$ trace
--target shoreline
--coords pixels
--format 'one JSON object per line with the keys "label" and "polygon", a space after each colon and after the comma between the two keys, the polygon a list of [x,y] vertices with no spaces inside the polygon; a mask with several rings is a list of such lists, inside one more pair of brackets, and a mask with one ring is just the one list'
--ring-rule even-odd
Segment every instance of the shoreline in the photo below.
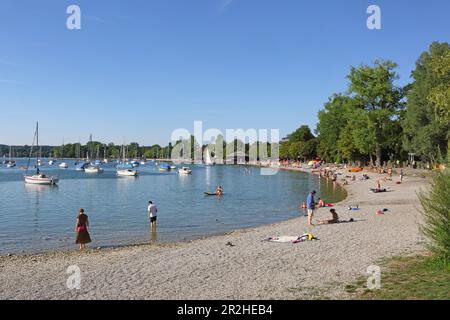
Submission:
{"label": "shoreline", "polygon": [[[89,250],[82,252],[70,250],[0,257],[0,280],[7,285],[0,298],[50,299],[114,299],[118,298],[145,299],[145,288],[157,291],[151,296],[161,299],[285,299],[308,298],[313,287],[323,290],[332,298],[342,297],[344,291],[342,285],[351,281],[365,272],[365,268],[357,268],[362,264],[367,266],[389,256],[422,250],[416,224],[407,221],[405,228],[402,214],[414,211],[415,202],[410,199],[412,189],[424,186],[424,179],[407,177],[399,190],[406,186],[400,198],[394,200],[392,196],[396,191],[380,195],[387,201],[383,205],[388,206],[395,215],[394,224],[379,225],[379,221],[392,219],[391,212],[382,217],[375,217],[373,208],[370,215],[345,211],[345,204],[359,203],[362,211],[369,207],[380,207],[379,200],[371,204],[371,199],[377,200],[378,194],[362,197],[359,179],[347,186],[340,186],[347,192],[347,197],[335,206],[341,218],[354,217],[357,223],[307,227],[305,217],[298,217],[266,225],[236,230],[222,234],[206,236],[195,239],[171,243],[143,244]],[[92,284],[80,292],[69,291],[64,285],[66,267],[76,262],[91,280]],[[310,231],[319,237],[320,241],[296,244],[278,244],[260,241],[265,237],[277,235],[299,235]],[[61,278],[57,286],[53,283],[30,293],[27,288],[34,285],[33,280],[51,277]],[[111,281],[103,282],[95,278],[101,273],[111,275]],[[316,218],[328,217],[326,210],[319,209]],[[25,270],[34,274],[30,279],[19,277]],[[369,252],[364,252],[357,246],[364,242]],[[395,241],[388,241],[380,232],[390,236]],[[285,170],[303,171],[298,168],[279,168]],[[109,261],[113,263],[122,273],[111,267]],[[309,265],[320,264],[319,271]],[[414,221],[419,217],[416,211],[412,217]],[[156,277],[148,276],[154,272],[161,275]],[[301,272],[292,266],[299,264]],[[173,280],[177,285],[171,286],[169,279]],[[225,246],[230,241],[235,247]],[[14,271],[20,266],[19,276]],[[225,286],[224,292],[216,290]],[[160,276],[167,281],[159,282]],[[263,260],[265,268],[259,265]],[[365,222],[373,224],[365,227]],[[298,261],[297,255],[304,257]],[[372,187],[376,180],[371,179]],[[378,174],[369,173],[376,178]],[[192,283],[192,277],[198,281]]]}
{"label": "shoreline", "polygon": [[[298,210],[300,215],[267,224],[261,224],[250,227],[231,229],[228,231],[199,235],[195,235],[185,239],[172,241],[150,243],[129,241],[131,243],[114,245],[101,245],[88,247],[87,249],[92,251],[107,250],[116,250],[125,249],[138,246],[161,246],[181,244],[213,237],[224,236],[237,232],[241,232],[245,230],[253,230],[261,227],[272,226],[295,219],[308,217],[304,211],[305,215],[301,215],[302,211]],[[57,253],[64,254],[68,254],[74,251],[79,251],[75,244],[70,248],[66,248],[62,247],[58,248],[46,248],[31,250],[23,250],[14,252],[0,253],[0,259],[3,257],[9,257],[13,256],[18,257],[27,257]],[[280,171],[289,171],[300,172],[312,175],[329,183],[325,177],[319,177],[315,175],[308,169],[291,167],[280,167]],[[337,187],[341,189],[344,193],[344,197],[339,202],[335,202],[336,205],[346,200],[348,193],[344,185],[337,181]],[[246,165],[232,165],[235,166],[245,166],[252,167],[256,169],[261,169],[266,167],[248,164]]]}

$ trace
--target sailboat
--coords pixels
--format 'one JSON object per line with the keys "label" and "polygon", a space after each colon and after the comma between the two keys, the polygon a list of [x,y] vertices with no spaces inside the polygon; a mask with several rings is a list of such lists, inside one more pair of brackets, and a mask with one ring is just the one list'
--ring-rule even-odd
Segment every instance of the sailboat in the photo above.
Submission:
{"label": "sailboat", "polygon": [[49,159],[48,163],[51,167],[55,162],[53,158],[53,150],[50,155],[50,161]]}
{"label": "sailboat", "polygon": [[68,168],[68,164],[65,162],[64,161],[64,142],[63,140],[62,149],[62,161],[59,165],[59,168],[63,169],[67,169]]}
{"label": "sailboat", "polygon": [[104,164],[108,164],[109,161],[107,157],[107,147],[105,144],[104,151],[104,157],[103,162]]}
{"label": "sailboat", "polygon": [[215,164],[212,160],[209,150],[206,147],[205,152],[205,166],[214,166]]}
{"label": "sailboat", "polygon": [[[24,179],[25,183],[29,184],[42,185],[56,185],[59,181],[60,180],[56,177],[52,177],[54,176],[49,177],[42,173],[37,165],[40,159],[39,158],[39,152],[37,152],[36,165],[36,174],[32,175],[29,175],[25,174]],[[36,125],[36,130],[35,135],[33,141],[33,146],[35,141],[36,141],[36,146],[39,147],[39,133],[38,128],[39,130],[38,122]],[[29,167],[30,162],[33,149],[33,147],[31,147],[29,159],[28,158],[27,173]]]}
{"label": "sailboat", "polygon": [[[97,149],[96,156],[92,165],[92,162],[84,168],[84,171],[87,173],[94,173],[92,174],[102,173],[103,171],[103,170],[100,166],[100,160],[98,160],[99,154],[99,146],[97,146]],[[90,135],[90,143],[92,149],[92,135]],[[92,155],[91,153],[91,157],[92,159]]]}
{"label": "sailboat", "polygon": [[12,159],[12,146],[10,146],[9,153],[9,161],[7,163],[7,168],[13,168],[17,165],[16,164],[15,160]]}
{"label": "sailboat", "polygon": [[126,153],[125,148],[122,144],[122,151],[123,161],[117,165],[117,175],[120,176],[136,176],[138,175],[138,171],[134,169],[134,168],[130,163],[126,162]]}

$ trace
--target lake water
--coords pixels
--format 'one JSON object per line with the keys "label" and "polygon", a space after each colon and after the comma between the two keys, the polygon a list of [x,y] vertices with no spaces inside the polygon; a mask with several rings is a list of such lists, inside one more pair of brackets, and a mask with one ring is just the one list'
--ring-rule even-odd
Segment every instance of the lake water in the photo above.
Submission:
{"label": "lake water", "polygon": [[[345,191],[314,176],[300,172],[280,171],[276,175],[262,176],[258,168],[238,166],[220,166],[208,167],[191,165],[193,175],[181,176],[176,171],[162,172],[151,162],[138,168],[140,177],[117,177],[113,165],[104,165],[104,173],[95,175],[74,171],[74,161],[67,161],[71,168],[63,170],[55,166],[44,166],[41,170],[48,175],[58,175],[60,179],[59,185],[54,187],[46,186],[26,185],[23,180],[24,172],[17,168],[26,163],[27,159],[18,159],[16,169],[9,169],[0,164],[0,254],[27,252],[76,248],[74,241],[75,219],[79,208],[84,208],[90,219],[92,247],[124,245],[139,243],[178,241],[276,222],[303,215],[298,206],[306,197],[308,192],[314,189],[319,191],[319,196],[330,202],[337,202],[345,197]],[[158,225],[156,234],[151,232],[147,218],[147,203],[151,198],[158,207]],[[219,184],[225,188],[225,194],[222,198],[204,196],[203,191],[214,191]]]}

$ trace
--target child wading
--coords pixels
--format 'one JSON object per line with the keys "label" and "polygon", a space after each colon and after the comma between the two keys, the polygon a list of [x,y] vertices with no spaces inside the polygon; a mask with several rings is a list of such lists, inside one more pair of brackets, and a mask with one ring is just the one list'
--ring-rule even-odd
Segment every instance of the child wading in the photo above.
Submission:
{"label": "child wading", "polygon": [[76,235],[76,244],[80,244],[80,250],[84,249],[86,244],[91,242],[91,239],[89,233],[89,223],[88,216],[84,213],[84,209],[80,209],[76,220],[76,225],[75,229]]}

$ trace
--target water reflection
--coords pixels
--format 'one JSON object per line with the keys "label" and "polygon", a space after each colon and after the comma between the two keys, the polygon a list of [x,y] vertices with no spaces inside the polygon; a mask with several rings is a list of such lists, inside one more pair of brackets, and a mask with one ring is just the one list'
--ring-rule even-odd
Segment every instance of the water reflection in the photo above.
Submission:
{"label": "water reflection", "polygon": [[156,225],[151,225],[149,229],[150,229],[150,241],[151,245],[152,243],[156,243],[157,241],[157,229]]}

